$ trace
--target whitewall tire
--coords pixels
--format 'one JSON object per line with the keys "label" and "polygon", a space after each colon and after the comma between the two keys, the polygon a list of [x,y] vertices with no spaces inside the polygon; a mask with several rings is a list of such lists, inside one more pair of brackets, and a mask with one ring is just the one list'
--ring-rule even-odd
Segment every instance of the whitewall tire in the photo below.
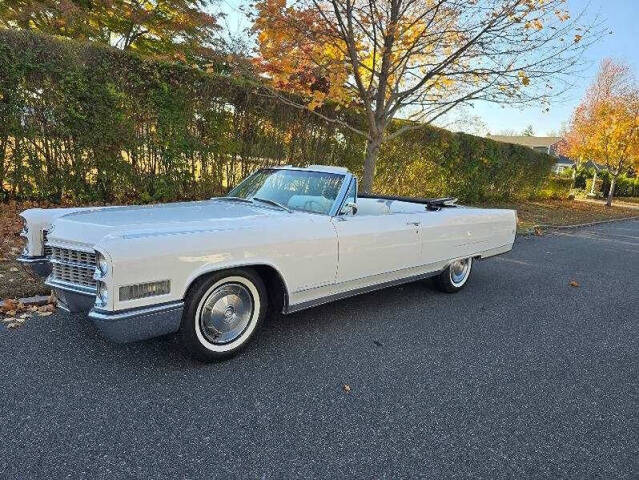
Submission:
{"label": "whitewall tire", "polygon": [[472,257],[463,259],[459,259],[453,262],[439,275],[434,279],[437,287],[442,291],[448,293],[454,293],[462,289],[466,284],[470,276],[472,268]]}
{"label": "whitewall tire", "polygon": [[183,343],[189,354],[202,361],[211,361],[232,356],[239,352],[253,337],[262,322],[267,310],[268,298],[264,283],[256,272],[249,268],[228,270],[212,274],[197,281],[189,290],[186,296],[181,328]]}

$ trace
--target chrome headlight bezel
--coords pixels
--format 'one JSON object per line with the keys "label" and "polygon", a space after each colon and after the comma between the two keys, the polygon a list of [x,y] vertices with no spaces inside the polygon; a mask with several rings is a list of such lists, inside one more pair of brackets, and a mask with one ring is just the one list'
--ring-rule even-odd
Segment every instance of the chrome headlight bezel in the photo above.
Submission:
{"label": "chrome headlight bezel", "polygon": [[26,257],[30,256],[30,247],[29,232],[29,228],[27,220],[20,214],[20,218],[22,222],[22,227],[21,231],[19,235],[25,240],[25,245],[22,251],[22,255]]}
{"label": "chrome headlight bezel", "polygon": [[98,281],[96,285],[96,296],[95,305],[98,307],[106,307],[109,299],[109,294],[107,284],[103,282]]}
{"label": "chrome headlight bezel", "polygon": [[27,236],[29,232],[29,228],[27,220],[24,217],[20,216],[22,223],[22,229],[20,235],[24,237],[26,237]]}
{"label": "chrome headlight bezel", "polygon": [[98,251],[96,251],[96,266],[94,275],[94,279],[99,280],[97,279],[102,279],[108,276],[110,272],[110,263],[104,255]]}

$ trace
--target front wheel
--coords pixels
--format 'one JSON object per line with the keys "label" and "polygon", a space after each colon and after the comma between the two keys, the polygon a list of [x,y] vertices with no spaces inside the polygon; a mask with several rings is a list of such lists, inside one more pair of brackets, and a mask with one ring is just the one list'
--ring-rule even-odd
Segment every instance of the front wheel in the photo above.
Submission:
{"label": "front wheel", "polygon": [[448,293],[454,293],[462,289],[466,284],[471,272],[472,264],[472,258],[460,259],[453,262],[439,275],[435,279],[436,286],[442,291]]}
{"label": "front wheel", "polygon": [[266,313],[268,300],[266,289],[263,282],[257,273],[250,269],[238,269],[218,272],[199,280],[190,288],[185,300],[185,308],[182,319],[181,330],[183,343],[189,354],[201,361],[208,362],[233,356],[246,346],[261,324]]}

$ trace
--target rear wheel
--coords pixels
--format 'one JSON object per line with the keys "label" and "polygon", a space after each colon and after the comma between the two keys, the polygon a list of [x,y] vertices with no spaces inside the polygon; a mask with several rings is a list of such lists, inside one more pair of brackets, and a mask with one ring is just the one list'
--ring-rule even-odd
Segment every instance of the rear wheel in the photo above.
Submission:
{"label": "rear wheel", "polygon": [[196,359],[206,362],[233,356],[246,346],[261,324],[266,313],[268,302],[266,289],[263,282],[257,273],[249,268],[218,272],[200,280],[191,287],[185,299],[185,308],[182,320],[181,331],[183,343],[187,351]]}
{"label": "rear wheel", "polygon": [[460,259],[453,262],[439,275],[435,279],[436,286],[442,291],[448,293],[454,293],[462,289],[466,284],[471,272],[472,266],[472,258],[471,257],[464,259]]}

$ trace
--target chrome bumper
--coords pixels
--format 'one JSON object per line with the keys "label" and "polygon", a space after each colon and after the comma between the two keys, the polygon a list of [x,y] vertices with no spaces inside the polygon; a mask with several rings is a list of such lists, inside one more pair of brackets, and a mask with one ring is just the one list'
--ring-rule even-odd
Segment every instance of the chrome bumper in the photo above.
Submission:
{"label": "chrome bumper", "polygon": [[17,259],[24,267],[29,269],[38,276],[46,278],[51,272],[52,268],[51,264],[48,259],[44,256],[34,257],[29,257],[21,255]]}
{"label": "chrome bumper", "polygon": [[94,307],[96,294],[95,289],[68,284],[49,278],[45,283],[54,289],[60,308],[70,313],[88,312],[88,316],[102,334],[110,340],[120,343],[126,343],[150,338],[176,332],[180,326],[184,306],[184,302],[180,301],[120,311],[104,311]]}
{"label": "chrome bumper", "polygon": [[122,343],[137,341],[176,332],[180,326],[184,305],[183,301],[169,303],[121,311],[109,312],[93,308],[89,313],[89,317],[104,336],[115,342]]}
{"label": "chrome bumper", "polygon": [[50,276],[44,283],[54,289],[57,300],[58,307],[70,313],[87,312],[94,306],[96,294],[95,289],[69,284],[53,279]]}

